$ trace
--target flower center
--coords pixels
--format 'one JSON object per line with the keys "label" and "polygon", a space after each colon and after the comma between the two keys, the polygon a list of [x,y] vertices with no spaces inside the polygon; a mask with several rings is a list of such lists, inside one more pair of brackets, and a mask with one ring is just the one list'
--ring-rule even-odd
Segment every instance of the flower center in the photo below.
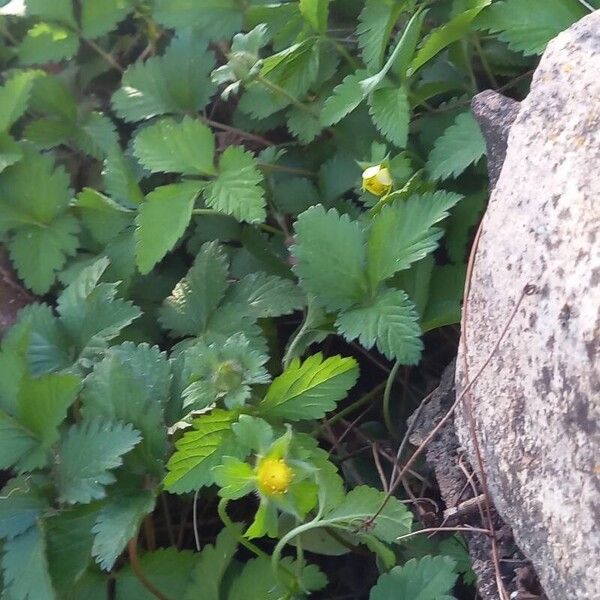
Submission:
{"label": "flower center", "polygon": [[283,459],[264,458],[258,465],[257,474],[258,485],[261,491],[266,495],[281,495],[287,492],[294,475],[292,469],[287,465]]}

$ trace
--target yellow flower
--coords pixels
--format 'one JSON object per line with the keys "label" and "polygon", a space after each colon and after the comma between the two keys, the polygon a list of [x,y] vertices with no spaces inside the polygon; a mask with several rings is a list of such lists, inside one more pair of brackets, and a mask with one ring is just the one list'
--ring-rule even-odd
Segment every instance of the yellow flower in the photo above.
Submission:
{"label": "yellow flower", "polygon": [[286,493],[293,478],[294,474],[292,470],[283,459],[269,458],[265,458],[260,461],[257,470],[257,482],[260,491],[267,496],[278,496]]}
{"label": "yellow flower", "polygon": [[387,168],[380,165],[375,165],[364,170],[362,176],[362,188],[376,196],[380,197],[390,192],[393,182],[389,171]]}

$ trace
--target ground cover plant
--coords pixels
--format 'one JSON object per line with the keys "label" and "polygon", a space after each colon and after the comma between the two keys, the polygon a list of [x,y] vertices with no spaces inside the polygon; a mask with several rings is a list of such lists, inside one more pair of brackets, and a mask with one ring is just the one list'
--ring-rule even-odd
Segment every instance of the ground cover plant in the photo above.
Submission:
{"label": "ground cover plant", "polygon": [[97,599],[140,600],[345,598],[445,600],[475,596],[469,560],[462,537],[414,535],[435,511],[436,488],[422,461],[407,471],[406,419],[435,386],[442,368],[454,355],[470,239],[488,198],[484,140],[468,106],[473,94],[490,87],[522,98],[537,59],[548,41],[591,9],[578,0],[405,0],[26,0],[25,14],[5,14],[0,21],[2,76],[0,91],[0,236],[17,276],[33,297],[2,341],[0,357],[0,532],[2,597],[8,600]]}

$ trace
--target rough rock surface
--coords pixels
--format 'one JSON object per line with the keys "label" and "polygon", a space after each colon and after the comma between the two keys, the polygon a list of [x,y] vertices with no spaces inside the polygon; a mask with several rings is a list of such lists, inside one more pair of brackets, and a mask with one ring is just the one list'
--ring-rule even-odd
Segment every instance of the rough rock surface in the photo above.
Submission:
{"label": "rough rock surface", "polygon": [[[465,398],[473,409],[477,438],[491,495],[501,516],[511,527],[518,545],[533,562],[549,600],[598,600],[600,592],[600,101],[600,10],[581,20],[550,43],[535,74],[530,94],[522,103],[510,133],[505,161],[483,222],[463,318],[463,336],[457,363],[456,385],[459,395],[469,380],[473,380],[491,353],[491,360]],[[457,433],[473,464],[478,465],[464,405],[456,417]],[[493,351],[512,312],[514,317],[501,344]],[[537,288],[533,295],[523,296],[522,291],[530,283]]]}

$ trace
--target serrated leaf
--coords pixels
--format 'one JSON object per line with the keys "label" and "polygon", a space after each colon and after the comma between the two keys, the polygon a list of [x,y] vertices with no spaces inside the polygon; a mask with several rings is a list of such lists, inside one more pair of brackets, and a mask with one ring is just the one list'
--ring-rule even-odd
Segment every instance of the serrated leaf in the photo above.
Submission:
{"label": "serrated leaf", "polygon": [[388,498],[387,494],[374,488],[363,485],[357,487],[350,491],[339,505],[323,515],[320,525],[325,527],[329,525],[344,526],[349,531],[359,535],[365,533],[373,535],[388,543],[393,543],[397,537],[410,532],[412,523],[412,513],[394,496]]}
{"label": "serrated leaf", "polygon": [[394,567],[391,571],[380,576],[376,585],[370,592],[369,600],[454,600],[451,592],[457,578],[455,571],[455,561],[445,556],[426,556],[418,560],[412,559],[402,566]]}
{"label": "serrated leaf", "polygon": [[318,205],[309,209],[300,215],[295,225],[296,242],[291,251],[298,263],[293,268],[306,292],[314,296],[319,305],[328,310],[344,309],[361,300],[366,291],[364,234],[358,222],[351,221],[347,215],[340,215],[334,208],[326,212],[322,205]]}
{"label": "serrated leaf", "polygon": [[0,88],[0,132],[8,131],[13,124],[23,115],[26,110],[35,78],[39,75],[34,71],[25,71],[16,73]]}
{"label": "serrated leaf", "polygon": [[301,14],[304,18],[313,28],[317,33],[324,34],[327,28],[329,0],[300,0],[299,6]]}
{"label": "serrated leaf", "polygon": [[178,28],[197,27],[209,40],[227,39],[242,29],[242,10],[235,0],[156,0],[153,15],[158,22],[168,27]]}
{"label": "serrated leaf", "polygon": [[2,440],[0,447],[0,468],[7,469],[11,467],[27,456],[38,447],[38,442],[33,434],[26,429],[15,419],[3,411],[0,411],[0,437]]}
{"label": "serrated leaf", "polygon": [[160,314],[160,319],[163,326],[178,336],[197,335],[206,328],[209,320],[224,296],[227,287],[228,261],[220,246],[214,242],[210,242],[203,245],[186,277],[179,282],[171,294],[165,301]]}
{"label": "serrated leaf", "polygon": [[40,65],[72,58],[79,48],[79,38],[67,28],[56,23],[41,22],[35,25],[29,30],[20,45],[18,50],[20,63],[26,65]]}
{"label": "serrated leaf", "polygon": [[463,38],[470,30],[474,20],[484,8],[490,4],[492,0],[476,0],[475,6],[457,15],[430,33],[425,40],[417,52],[410,64],[408,71],[409,75],[413,75],[418,70],[449,45]]}
{"label": "serrated leaf", "polygon": [[102,508],[98,514],[92,529],[94,536],[92,554],[102,569],[111,570],[119,556],[127,544],[136,534],[142,519],[153,510],[155,502],[153,494],[148,491],[140,491],[136,493],[114,494]]}
{"label": "serrated leaf", "polygon": [[133,216],[133,212],[126,209],[116,202],[95,189],[85,188],[77,195],[75,206],[84,225],[99,243],[106,244],[117,236],[125,227],[131,223]]}
{"label": "serrated leaf", "polygon": [[81,12],[81,26],[84,37],[91,39],[97,38],[110,32],[132,9],[132,7],[128,0],[86,0],[82,3]]}
{"label": "serrated leaf", "polygon": [[358,376],[358,367],[354,358],[337,356],[323,360],[322,354],[318,353],[308,358],[302,363],[297,359],[293,360],[287,369],[271,383],[266,395],[259,405],[259,414],[269,417],[292,421],[315,419],[321,418],[328,412],[334,409],[336,405],[354,385]]}
{"label": "serrated leaf", "polygon": [[189,223],[196,198],[201,190],[202,183],[193,181],[184,182],[158,187],[148,194],[137,215],[135,235],[136,241],[136,262],[141,274],[149,273],[152,269],[175,245],[185,231]]}
{"label": "serrated leaf", "polygon": [[367,245],[368,271],[372,289],[376,289],[377,284],[392,276],[395,272],[409,268],[411,264],[423,258],[435,249],[443,233],[442,229],[432,227],[449,215],[448,211],[463,197],[454,193],[440,191],[432,193],[427,193],[420,196],[414,195],[407,200],[397,199],[394,203],[386,205],[373,220],[370,228]]}
{"label": "serrated leaf", "polygon": [[[304,110],[300,110],[298,107],[292,106],[287,113],[287,125],[289,130],[302,144],[306,145],[310,143],[320,134],[323,129],[322,125],[317,114],[313,114]],[[317,102],[310,105],[318,111],[321,106],[316,106]]]}
{"label": "serrated leaf", "polygon": [[118,144],[119,140],[115,125],[109,117],[96,111],[92,111],[76,125],[74,139],[78,147],[91,156],[98,159],[102,159],[110,153]]}
{"label": "serrated leaf", "polygon": [[211,175],[215,172],[213,161],[215,148],[213,135],[209,128],[198,120],[186,116],[180,123],[172,119],[163,119],[141,130],[137,135],[134,141],[134,153],[144,167],[153,172],[175,172],[190,175]]}
{"label": "serrated leaf", "polygon": [[[226,571],[230,564],[238,545],[237,538],[228,528],[224,528],[217,536],[214,545],[207,545],[203,547],[197,562],[194,566],[191,575],[191,580],[181,600],[196,600],[200,597],[204,600],[222,600],[221,584]],[[241,528],[235,525],[236,532],[241,535]]]}
{"label": "serrated leaf", "polygon": [[306,302],[306,298],[299,288],[291,280],[268,274],[259,271],[248,275],[233,285],[227,293],[226,300],[231,303],[238,304],[257,318],[263,318],[274,317],[290,313],[303,307]]}
{"label": "serrated leaf", "polygon": [[231,425],[236,421],[238,416],[237,412],[218,409],[211,413],[200,417],[192,421],[193,429],[185,433],[181,439],[176,442],[176,451],[171,457],[167,465],[168,473],[164,481],[166,488],[173,493],[183,493],[198,489],[214,482],[213,467],[219,464],[224,455],[236,456],[240,450],[235,445]]}
{"label": "serrated leaf", "polygon": [[485,141],[477,122],[470,111],[457,116],[454,124],[447,128],[441,136],[436,140],[435,145],[428,158],[427,168],[431,175],[432,179],[440,179],[455,178],[463,172],[472,164],[477,163],[486,152]]}
{"label": "serrated leaf", "polygon": [[325,126],[334,125],[351,112],[366,98],[368,92],[363,89],[361,83],[368,75],[368,71],[364,70],[360,70],[346,76],[341,83],[336,86],[333,91],[333,95],[328,98],[325,103],[321,113],[321,123]]}
{"label": "serrated leaf", "polygon": [[144,196],[139,186],[131,164],[128,158],[123,154],[119,148],[113,148],[108,154],[104,163],[104,168],[102,172],[103,179],[106,190],[111,197],[125,206],[135,206],[144,200]]}
{"label": "serrated leaf", "polygon": [[359,23],[356,29],[359,47],[361,48],[363,61],[369,70],[378,70],[382,63],[386,46],[393,28],[403,8],[388,0],[367,0],[364,7],[359,16]]}
{"label": "serrated leaf", "polygon": [[512,50],[521,51],[526,55],[541,54],[548,42],[586,14],[585,8],[576,0],[530,0],[526,3],[515,0],[505,0],[492,4],[479,18],[476,23],[479,28],[488,30],[494,33],[500,33],[498,39],[507,43]]}
{"label": "serrated leaf", "polygon": [[0,133],[0,173],[20,160],[23,156],[23,152],[20,145],[9,135],[5,133]]}
{"label": "serrated leaf", "polygon": [[8,244],[11,257],[20,276],[28,287],[34,292],[40,294],[47,292],[54,282],[57,273],[64,265],[68,256],[74,255],[78,247],[78,239],[79,225],[76,219],[70,215],[66,214],[59,216],[44,227],[36,226],[22,227],[16,232]]}
{"label": "serrated leaf", "polygon": [[42,528],[35,526],[24,533],[8,541],[4,544],[2,560],[1,560],[4,582],[4,590],[9,596],[11,600],[55,600],[56,597],[48,569],[48,564],[46,556],[46,544]]}
{"label": "serrated leaf", "polygon": [[349,342],[356,339],[366,348],[370,349],[376,344],[378,349],[391,360],[396,360],[403,364],[417,364],[420,358],[423,347],[420,337],[419,316],[412,302],[402,290],[381,290],[371,304],[362,306],[340,313],[335,323],[338,330]]}
{"label": "serrated leaf", "polygon": [[375,125],[385,138],[399,148],[405,147],[407,142],[410,117],[410,108],[405,87],[392,88],[394,87],[384,87],[374,91],[369,102],[371,115]]}
{"label": "serrated leaf", "polygon": [[115,482],[115,477],[111,471],[122,464],[122,456],[135,447],[141,439],[138,431],[128,424],[113,423],[99,419],[93,419],[71,426],[60,442],[56,470],[56,482],[59,492],[60,501],[72,504],[77,503],[83,504],[105,496],[105,486]]}
{"label": "serrated leaf", "polygon": [[[153,57],[142,63],[135,63],[128,68],[122,79],[122,87],[113,94],[112,101],[113,107],[120,117],[128,121],[139,121],[165,114],[184,114],[190,111],[198,111],[203,109],[215,91],[215,85],[210,81],[209,74],[214,65],[214,54],[207,50],[207,39],[186,28],[173,39],[162,57]],[[185,27],[190,27],[188,22]]]}
{"label": "serrated leaf", "polygon": [[251,223],[263,222],[266,217],[265,207],[266,203],[261,185],[263,178],[255,158],[241,147],[237,146],[229,146],[220,157],[217,178],[207,185],[204,192],[204,196],[207,206],[234,217],[239,221],[243,221]]}

